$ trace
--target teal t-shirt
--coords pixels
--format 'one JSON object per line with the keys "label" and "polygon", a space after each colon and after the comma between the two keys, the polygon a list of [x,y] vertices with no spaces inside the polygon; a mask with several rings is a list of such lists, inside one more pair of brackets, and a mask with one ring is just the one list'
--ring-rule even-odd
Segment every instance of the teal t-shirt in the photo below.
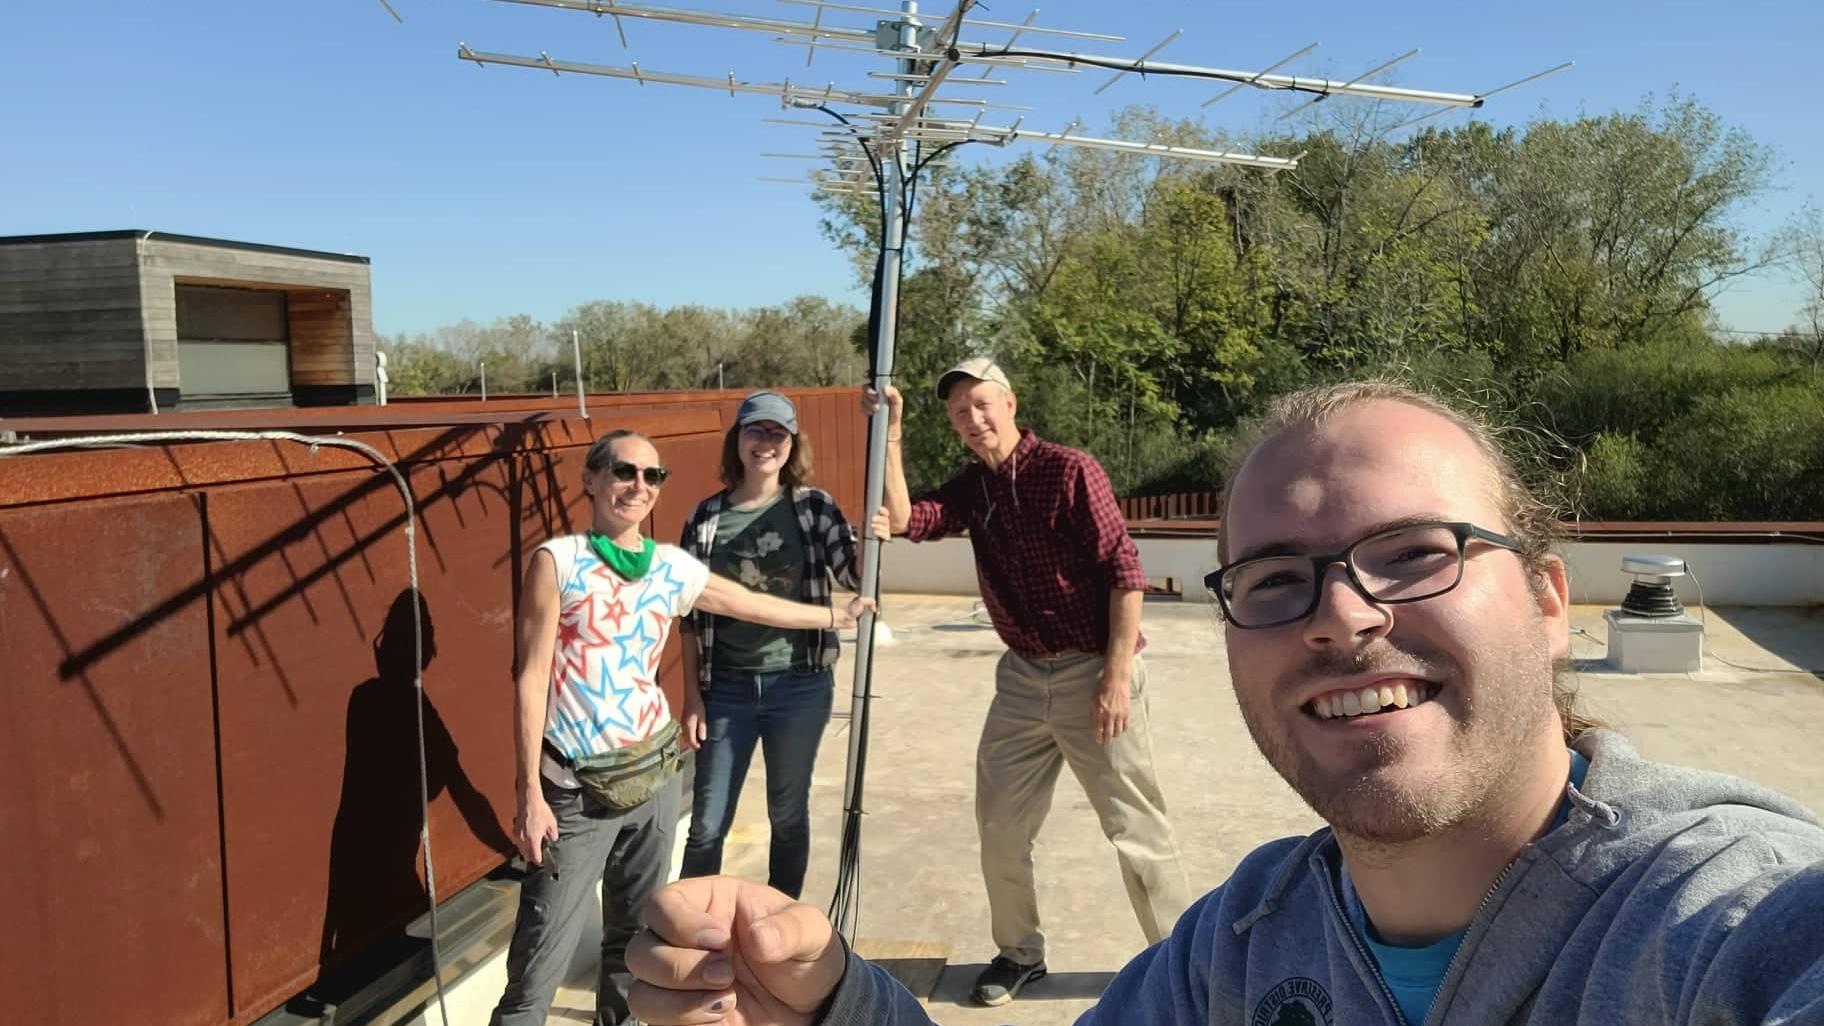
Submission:
{"label": "teal t-shirt", "polygon": [[[1404,947],[1380,942],[1367,922],[1365,912],[1352,885],[1344,873],[1345,906],[1353,925],[1366,942],[1409,1026],[1416,1026],[1424,1022],[1436,993],[1467,930],[1460,930],[1431,944],[1420,947]],[[1570,783],[1581,788],[1589,763],[1583,755],[1571,749]],[[1560,806],[1548,831],[1566,823],[1572,807],[1568,797]]]}
{"label": "teal t-shirt", "polygon": [[[717,516],[715,543],[709,562],[711,570],[757,591],[793,601],[800,600],[805,564],[804,544],[793,504],[783,494],[765,505],[745,510],[725,505]],[[807,632],[778,629],[719,616],[716,623],[712,665],[717,668],[772,673],[806,663]]]}

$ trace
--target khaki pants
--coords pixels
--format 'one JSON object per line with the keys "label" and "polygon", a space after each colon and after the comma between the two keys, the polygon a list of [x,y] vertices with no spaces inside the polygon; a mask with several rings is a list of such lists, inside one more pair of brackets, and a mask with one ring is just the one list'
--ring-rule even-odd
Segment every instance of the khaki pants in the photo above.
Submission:
{"label": "khaki pants", "polygon": [[1143,662],[1136,656],[1131,686],[1132,701],[1127,732],[1103,746],[1095,743],[1092,702],[1104,661],[1101,655],[1078,653],[1033,660],[1008,651],[997,664],[995,695],[978,745],[976,806],[983,872],[990,905],[993,938],[1003,956],[1027,965],[1042,960],[1045,948],[1037,904],[1032,855],[1035,840],[1048,813],[1060,767],[1067,761],[1098,815],[1103,832],[1114,845],[1129,898],[1149,944],[1166,937],[1191,899],[1155,771]]}

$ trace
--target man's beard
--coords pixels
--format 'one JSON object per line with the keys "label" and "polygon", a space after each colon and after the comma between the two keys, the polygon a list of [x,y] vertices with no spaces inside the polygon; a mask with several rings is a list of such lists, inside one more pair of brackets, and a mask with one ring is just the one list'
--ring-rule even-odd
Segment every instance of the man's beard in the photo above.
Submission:
{"label": "man's beard", "polygon": [[1338,768],[1317,758],[1298,741],[1292,727],[1271,704],[1240,702],[1243,719],[1262,754],[1303,800],[1337,832],[1379,845],[1401,844],[1448,830],[1474,818],[1479,810],[1514,787],[1514,775],[1528,757],[1529,741],[1540,717],[1549,715],[1551,674],[1543,637],[1528,637],[1482,661],[1495,675],[1469,684],[1455,658],[1407,640],[1397,644],[1384,639],[1358,652],[1320,651],[1273,685],[1272,696],[1307,687],[1311,681],[1374,674],[1409,676],[1443,685],[1433,699],[1446,715],[1443,772],[1425,779],[1400,763],[1411,755],[1414,740],[1377,731],[1353,742],[1353,764]]}

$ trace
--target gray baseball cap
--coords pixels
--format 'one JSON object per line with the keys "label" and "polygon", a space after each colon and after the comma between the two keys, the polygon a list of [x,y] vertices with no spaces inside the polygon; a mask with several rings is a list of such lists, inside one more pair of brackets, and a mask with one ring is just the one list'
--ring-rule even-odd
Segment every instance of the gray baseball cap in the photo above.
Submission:
{"label": "gray baseball cap", "polygon": [[736,426],[742,426],[763,421],[777,422],[795,436],[799,431],[795,408],[791,401],[781,394],[773,391],[758,391],[747,396],[743,401],[736,415]]}
{"label": "gray baseball cap", "polygon": [[936,388],[940,400],[947,400],[947,395],[954,382],[961,377],[993,382],[1012,393],[1012,389],[1006,374],[992,359],[985,357],[977,357],[962,362],[945,372],[938,380]]}

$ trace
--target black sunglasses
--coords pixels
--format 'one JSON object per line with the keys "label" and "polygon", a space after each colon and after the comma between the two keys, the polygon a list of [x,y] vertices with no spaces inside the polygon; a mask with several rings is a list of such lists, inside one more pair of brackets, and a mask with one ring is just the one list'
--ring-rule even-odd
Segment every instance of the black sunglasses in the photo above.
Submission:
{"label": "black sunglasses", "polygon": [[1330,566],[1342,563],[1351,586],[1369,601],[1384,605],[1422,601],[1451,591],[1462,581],[1468,543],[1475,541],[1518,552],[1519,540],[1467,522],[1425,522],[1387,529],[1361,538],[1340,552],[1318,555],[1271,555],[1245,560],[1216,570],[1204,578],[1205,587],[1216,596],[1226,620],[1239,629],[1263,629],[1289,624],[1312,616],[1320,603],[1324,579]]}
{"label": "black sunglasses", "polygon": [[631,482],[642,475],[647,485],[656,488],[662,486],[670,476],[671,470],[662,466],[650,466],[642,468],[633,463],[616,460],[611,464],[610,471],[615,480],[623,482]]}

